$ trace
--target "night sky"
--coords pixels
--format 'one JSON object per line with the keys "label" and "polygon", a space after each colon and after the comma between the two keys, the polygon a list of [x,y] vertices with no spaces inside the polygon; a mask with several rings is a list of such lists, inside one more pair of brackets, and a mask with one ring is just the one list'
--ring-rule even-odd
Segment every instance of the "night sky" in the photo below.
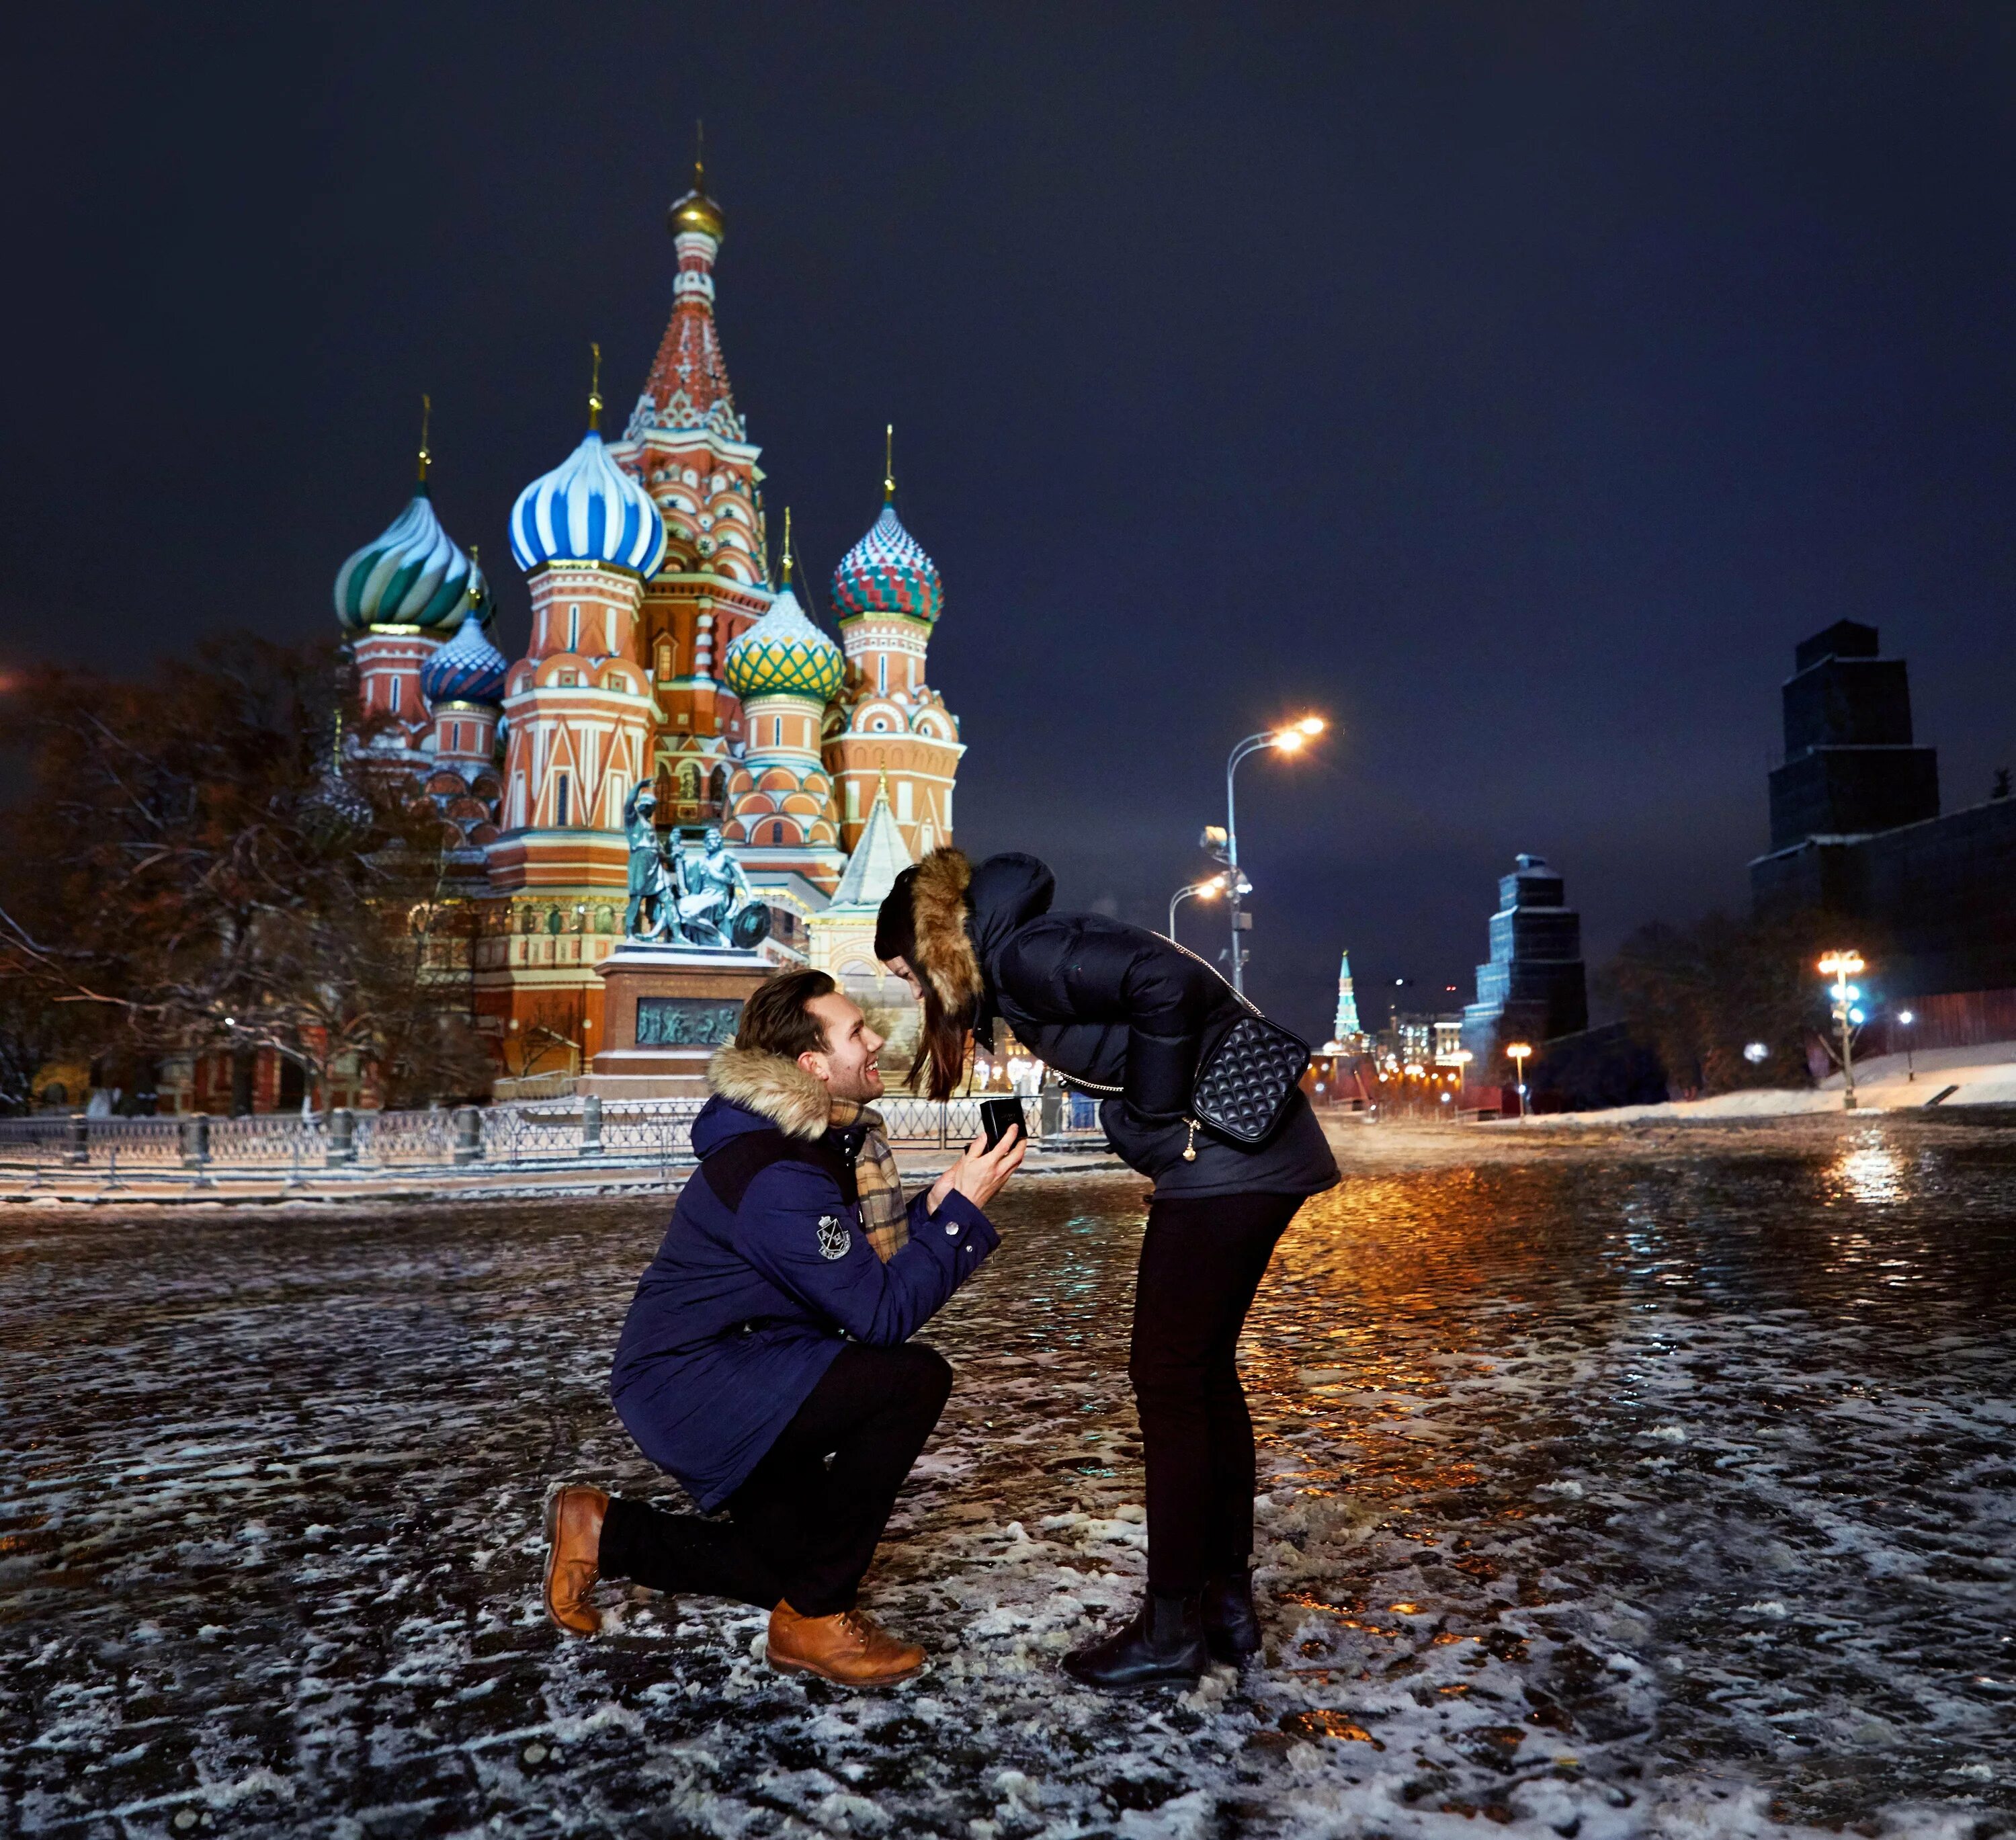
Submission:
{"label": "night sky", "polygon": [[523,647],[527,600],[505,542],[513,497],[579,440],[592,338],[619,430],[668,316],[674,263],[664,207],[687,183],[697,114],[727,227],[717,308],[736,398],[817,588],[878,509],[883,423],[895,422],[901,513],[946,579],[931,675],[965,723],[959,841],[1046,855],[1065,899],[1157,925],[1222,805],[1224,753],[1240,735],[1311,709],[1338,724],[1311,761],[1241,769],[1242,848],[1256,889],[1253,988],[1293,1025],[1325,1032],[1338,947],[1352,947],[1367,1022],[1384,1021],[1383,980],[1414,978],[1409,1007],[1467,999],[1497,875],[1534,849],[1565,871],[1597,960],[1636,924],[1743,904],[1793,643],[1843,614],[1872,621],[1910,663],[1920,738],[1938,744],[1946,808],[1977,801],[2016,751],[2016,10],[1994,5],[1032,7],[610,4],[43,9],[15,27],[8,146],[5,661],[69,659],[128,672],[232,625],[289,637],[332,630],[332,578],[409,495],[420,391],[433,393],[436,503],[499,585],[506,650]]}

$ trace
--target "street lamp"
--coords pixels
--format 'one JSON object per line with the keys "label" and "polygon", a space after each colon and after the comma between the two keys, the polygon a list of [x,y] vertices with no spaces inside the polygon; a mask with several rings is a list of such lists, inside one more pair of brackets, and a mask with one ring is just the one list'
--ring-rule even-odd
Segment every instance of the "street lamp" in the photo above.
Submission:
{"label": "street lamp", "polygon": [[1467,1085],[1469,1065],[1475,1057],[1472,1051],[1459,1048],[1447,1057],[1454,1064],[1456,1071],[1452,1076],[1452,1083],[1460,1091]]}
{"label": "street lamp", "polygon": [[1898,1012],[1897,1020],[1900,1026],[1904,1029],[1907,1062],[1907,1081],[1915,1081],[1915,1075],[1913,1056],[1913,1040],[1910,1031],[1915,1020],[1914,1013],[1908,1009]]}
{"label": "street lamp", "polygon": [[1184,886],[1172,895],[1168,906],[1168,923],[1167,935],[1172,942],[1175,937],[1175,916],[1177,906],[1184,900],[1194,898],[1206,900],[1213,899],[1226,888],[1226,877],[1221,873],[1198,883]]}
{"label": "street lamp", "polygon": [[1857,951],[1832,950],[1819,959],[1817,968],[1823,974],[1831,974],[1834,981],[1830,988],[1832,1017],[1837,1027],[1840,1043],[1840,1058],[1844,1072],[1844,1110],[1857,1108],[1852,1061],[1852,1027],[1863,1019],[1857,1006],[1862,992],[1849,979],[1864,970],[1866,963]]}
{"label": "street lamp", "polygon": [[1230,873],[1227,887],[1231,948],[1231,980],[1235,990],[1243,993],[1243,968],[1245,955],[1242,936],[1248,921],[1241,908],[1242,888],[1238,871],[1235,799],[1235,774],[1239,764],[1254,754],[1271,749],[1293,755],[1311,739],[1323,732],[1326,724],[1323,718],[1310,715],[1280,729],[1249,736],[1234,746],[1228,758],[1226,778],[1227,812],[1223,858]]}
{"label": "street lamp", "polygon": [[1509,1044],[1504,1050],[1507,1057],[1514,1062],[1517,1077],[1517,1089],[1520,1103],[1519,1116],[1523,1122],[1527,1114],[1527,1091],[1525,1064],[1534,1051],[1529,1044],[1522,1042]]}

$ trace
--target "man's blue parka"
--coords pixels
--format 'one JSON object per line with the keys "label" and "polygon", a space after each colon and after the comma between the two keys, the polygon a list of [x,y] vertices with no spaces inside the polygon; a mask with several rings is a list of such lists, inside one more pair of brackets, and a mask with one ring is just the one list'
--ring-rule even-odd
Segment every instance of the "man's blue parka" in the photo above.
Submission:
{"label": "man's blue parka", "polygon": [[744,1133],[773,1129],[813,1143],[827,1129],[829,1101],[825,1086],[789,1059],[754,1049],[723,1048],[708,1069],[712,1096],[693,1124],[693,1143],[703,1166],[685,1185],[657,1257],[642,1277],[619,1341],[610,1383],[615,1410],[642,1451],[711,1511],[744,1481],[824,1374],[847,1338],[877,1346],[901,1344],[917,1330],[999,1243],[985,1215],[956,1191],[933,1214],[922,1191],[909,1204],[909,1241],[884,1263],[872,1248],[833,1172],[812,1161],[779,1161],[759,1172],[733,1212],[708,1187],[704,1159]]}

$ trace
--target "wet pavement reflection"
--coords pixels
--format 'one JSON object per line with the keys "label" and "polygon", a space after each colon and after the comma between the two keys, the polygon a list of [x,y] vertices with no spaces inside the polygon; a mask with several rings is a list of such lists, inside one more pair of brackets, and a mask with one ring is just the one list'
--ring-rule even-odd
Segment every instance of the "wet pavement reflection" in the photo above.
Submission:
{"label": "wet pavement reflection", "polygon": [[1143,1561],[1139,1450],[1124,1368],[1142,1186],[1126,1177],[1026,1182],[999,1206],[1003,1251],[927,1331],[960,1379],[869,1583],[871,1607],[934,1651],[920,1682],[880,1699],[771,1676],[758,1659],[762,1619],[740,1608],[607,1589],[610,1633],[569,1643],[538,1614],[538,1503],[548,1480],[571,1475],[669,1495],[624,1439],[602,1391],[609,1348],[664,1207],[552,1201],[341,1216],[308,1211],[125,1216],[14,1208],[1,1221],[0,1824],[24,1833],[596,1832],[1023,1835],[1441,1833],[1470,1818],[1575,1836],[1868,1824],[1985,1836],[2016,1827],[2016,1137],[1868,1121],[1782,1154],[1614,1155],[1363,1172],[1307,1208],[1281,1245],[1244,1350],[1262,1446],[1258,1560],[1269,1649],[1242,1679],[1220,1669],[1194,1693],[1109,1701],[1060,1677],[1057,1655],[1132,1604]]}

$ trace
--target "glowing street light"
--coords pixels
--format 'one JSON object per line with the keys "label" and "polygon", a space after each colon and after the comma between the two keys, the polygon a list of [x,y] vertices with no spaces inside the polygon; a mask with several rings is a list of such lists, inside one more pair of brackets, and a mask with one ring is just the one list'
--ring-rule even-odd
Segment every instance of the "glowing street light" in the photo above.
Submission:
{"label": "glowing street light", "polygon": [[1237,840],[1234,778],[1238,765],[1254,754],[1269,750],[1293,755],[1327,727],[1324,718],[1311,715],[1280,729],[1248,736],[1234,747],[1228,758],[1226,772],[1227,822],[1224,833],[1223,857],[1231,878],[1227,885],[1231,945],[1231,981],[1236,991],[1243,992],[1243,968],[1246,954],[1242,936],[1249,922],[1241,907],[1241,897],[1246,891],[1240,878]]}
{"label": "glowing street light", "polygon": [[1834,979],[1830,988],[1832,1017],[1837,1028],[1840,1044],[1839,1056],[1844,1073],[1844,1110],[1857,1109],[1852,1060],[1853,1029],[1865,1020],[1864,1013],[1857,1006],[1862,992],[1849,980],[1866,969],[1865,961],[1858,951],[1834,949],[1818,960],[1817,970]]}
{"label": "glowing street light", "polygon": [[1907,1081],[1915,1081],[1915,1074],[1913,1056],[1913,1046],[1911,1030],[1915,1021],[1914,1013],[1907,1009],[1899,1012],[1896,1019],[1900,1026],[1904,1029],[1907,1062]]}
{"label": "glowing street light", "polygon": [[1226,874],[1221,873],[1200,882],[1179,888],[1171,897],[1168,907],[1168,925],[1166,936],[1173,941],[1175,937],[1175,911],[1179,904],[1186,899],[1196,898],[1208,901],[1213,899],[1225,891],[1227,883]]}
{"label": "glowing street light", "polygon": [[1519,1042],[1509,1044],[1504,1050],[1507,1056],[1514,1062],[1517,1076],[1517,1089],[1520,1102],[1520,1117],[1523,1122],[1527,1114],[1527,1087],[1525,1081],[1525,1062],[1535,1051],[1528,1043]]}

